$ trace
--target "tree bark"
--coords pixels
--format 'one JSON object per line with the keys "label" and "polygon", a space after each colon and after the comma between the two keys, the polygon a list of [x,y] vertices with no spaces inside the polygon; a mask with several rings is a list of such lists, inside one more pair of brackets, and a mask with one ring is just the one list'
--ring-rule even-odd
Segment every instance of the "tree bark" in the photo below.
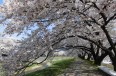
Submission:
{"label": "tree bark", "polygon": [[112,63],[114,71],[116,71],[116,60],[113,60]]}
{"label": "tree bark", "polygon": [[101,63],[103,59],[97,58],[99,59],[94,60],[94,64],[97,65],[101,65]]}
{"label": "tree bark", "polygon": [[116,54],[116,49],[112,39],[111,38],[105,26],[102,26],[101,28],[104,32],[107,38],[109,43],[115,54]]}
{"label": "tree bark", "polygon": [[116,56],[114,57],[110,57],[110,54],[109,56],[111,59],[114,71],[116,71]]}
{"label": "tree bark", "polygon": [[88,56],[87,60],[90,60],[92,55],[90,54],[88,54]]}
{"label": "tree bark", "polygon": [[116,71],[116,61],[113,65],[114,71]]}
{"label": "tree bark", "polygon": [[[96,50],[97,52],[95,54],[95,49],[92,43],[90,44],[91,48],[91,52],[93,56],[94,62],[94,64],[99,65],[101,65],[101,63],[103,60],[108,54],[107,52],[103,53],[105,52],[101,52],[101,56],[99,56],[100,47],[99,49],[98,45]],[[100,44],[100,41],[99,44],[101,45],[103,44]],[[102,51],[103,51],[103,50],[102,49]]]}
{"label": "tree bark", "polygon": [[94,64],[98,65],[102,65],[101,64],[103,60],[108,54],[106,53],[104,54],[103,54],[100,56],[96,56],[96,59],[94,56],[95,60],[94,58]]}

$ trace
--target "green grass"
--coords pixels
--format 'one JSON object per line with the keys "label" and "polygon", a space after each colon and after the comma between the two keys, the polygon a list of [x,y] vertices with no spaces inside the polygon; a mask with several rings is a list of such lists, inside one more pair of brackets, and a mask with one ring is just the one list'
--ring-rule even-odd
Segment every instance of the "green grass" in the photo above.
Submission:
{"label": "green grass", "polygon": [[[45,61],[45,63],[49,62],[50,64],[54,64],[52,63],[57,62],[68,59],[72,59],[74,57],[54,57],[53,60],[47,61]],[[42,67],[42,64],[34,64],[26,68],[25,72],[33,70],[33,67],[38,67],[36,68]]]}
{"label": "green grass", "polygon": [[106,66],[107,67],[111,70],[113,70],[113,65],[111,64],[102,64],[102,66]]}
{"label": "green grass", "polygon": [[26,68],[25,72],[30,70],[34,67],[38,66],[39,68],[40,64],[34,64]]}
{"label": "green grass", "polygon": [[31,73],[30,73],[24,76],[56,76],[62,73],[64,70],[65,69],[74,61],[74,58],[67,58],[69,59],[65,59],[51,62],[52,64],[52,66],[48,67],[45,69]]}
{"label": "green grass", "polygon": [[2,64],[0,62],[0,76],[4,76],[5,74],[5,72],[2,67]]}

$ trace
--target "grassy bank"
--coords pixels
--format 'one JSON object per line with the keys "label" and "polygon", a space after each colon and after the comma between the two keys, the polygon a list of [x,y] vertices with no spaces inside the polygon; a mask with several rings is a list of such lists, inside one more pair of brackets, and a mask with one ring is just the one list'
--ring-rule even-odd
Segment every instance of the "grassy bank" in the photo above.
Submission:
{"label": "grassy bank", "polygon": [[52,65],[42,70],[37,71],[32,73],[30,73],[24,76],[56,76],[62,73],[64,70],[65,69],[74,61],[74,58],[66,58],[68,59],[59,60],[55,60],[51,62]]}
{"label": "grassy bank", "polygon": [[1,62],[0,65],[0,76],[5,76],[5,72],[2,66],[3,66]]}

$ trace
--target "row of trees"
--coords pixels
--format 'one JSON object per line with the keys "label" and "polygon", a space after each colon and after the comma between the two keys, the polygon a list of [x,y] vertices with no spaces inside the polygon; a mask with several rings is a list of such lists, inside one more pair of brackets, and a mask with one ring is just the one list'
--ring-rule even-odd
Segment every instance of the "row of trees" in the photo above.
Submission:
{"label": "row of trees", "polygon": [[116,37],[116,33],[114,32],[113,31],[115,27],[116,11],[116,1],[114,0],[10,0],[5,0],[5,2],[0,6],[1,20],[1,24],[5,24],[6,25],[6,29],[5,30],[6,34],[11,34],[18,33],[19,35],[25,30],[29,30],[33,28],[34,26],[38,27],[34,30],[32,30],[31,34],[28,34],[28,32],[24,33],[28,36],[27,37],[20,41],[20,47],[16,48],[15,46],[12,50],[16,49],[19,51],[14,54],[7,60],[4,60],[4,67],[7,72],[8,76],[15,74],[15,76],[23,75],[22,74],[22,72],[29,66],[27,65],[36,64],[40,64],[38,63],[33,63],[36,59],[40,57],[46,53],[46,56],[45,61],[49,56],[53,55],[53,50],[57,48],[56,45],[57,45],[63,40],[69,38],[74,38],[75,36],[75,43],[77,40],[77,43],[66,45],[67,47],[72,48],[81,49],[79,56],[83,58],[87,53],[89,61],[91,57],[92,58],[93,58],[95,64],[100,65],[104,58],[105,58],[108,54],[110,58],[114,67],[115,72],[116,70],[116,43],[115,41]]}

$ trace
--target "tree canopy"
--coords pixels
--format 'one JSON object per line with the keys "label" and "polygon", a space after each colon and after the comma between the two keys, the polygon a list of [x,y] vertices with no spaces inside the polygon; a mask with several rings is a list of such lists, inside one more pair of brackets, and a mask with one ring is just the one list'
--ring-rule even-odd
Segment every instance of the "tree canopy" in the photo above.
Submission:
{"label": "tree canopy", "polygon": [[[58,44],[62,41],[69,38],[76,38],[73,40],[77,41],[77,43],[64,45],[66,47],[80,49],[81,49],[80,52],[79,56],[84,58],[85,54],[87,54],[89,60],[89,58],[93,58],[96,64],[100,65],[102,60],[103,60],[108,54],[111,59],[115,72],[116,70],[116,59],[115,61],[116,55],[116,35],[115,31],[113,31],[116,26],[115,24],[116,20],[116,1],[114,0],[4,0],[4,2],[0,7],[0,13],[1,17],[0,19],[0,23],[6,25],[5,32],[7,34],[12,34],[17,33],[20,35],[25,29],[27,30],[32,29],[35,25],[39,28],[32,30],[30,34],[26,33],[29,36],[19,41],[20,45],[21,46],[15,47],[11,50],[17,49],[18,51],[7,60],[4,60],[4,66],[8,76],[15,74],[19,76],[25,69],[28,65],[32,64],[34,60],[40,57],[44,54],[47,53],[45,60],[49,57],[53,55],[53,50],[56,49]],[[69,40],[69,43],[73,41]],[[51,30],[48,29],[51,28]]]}

